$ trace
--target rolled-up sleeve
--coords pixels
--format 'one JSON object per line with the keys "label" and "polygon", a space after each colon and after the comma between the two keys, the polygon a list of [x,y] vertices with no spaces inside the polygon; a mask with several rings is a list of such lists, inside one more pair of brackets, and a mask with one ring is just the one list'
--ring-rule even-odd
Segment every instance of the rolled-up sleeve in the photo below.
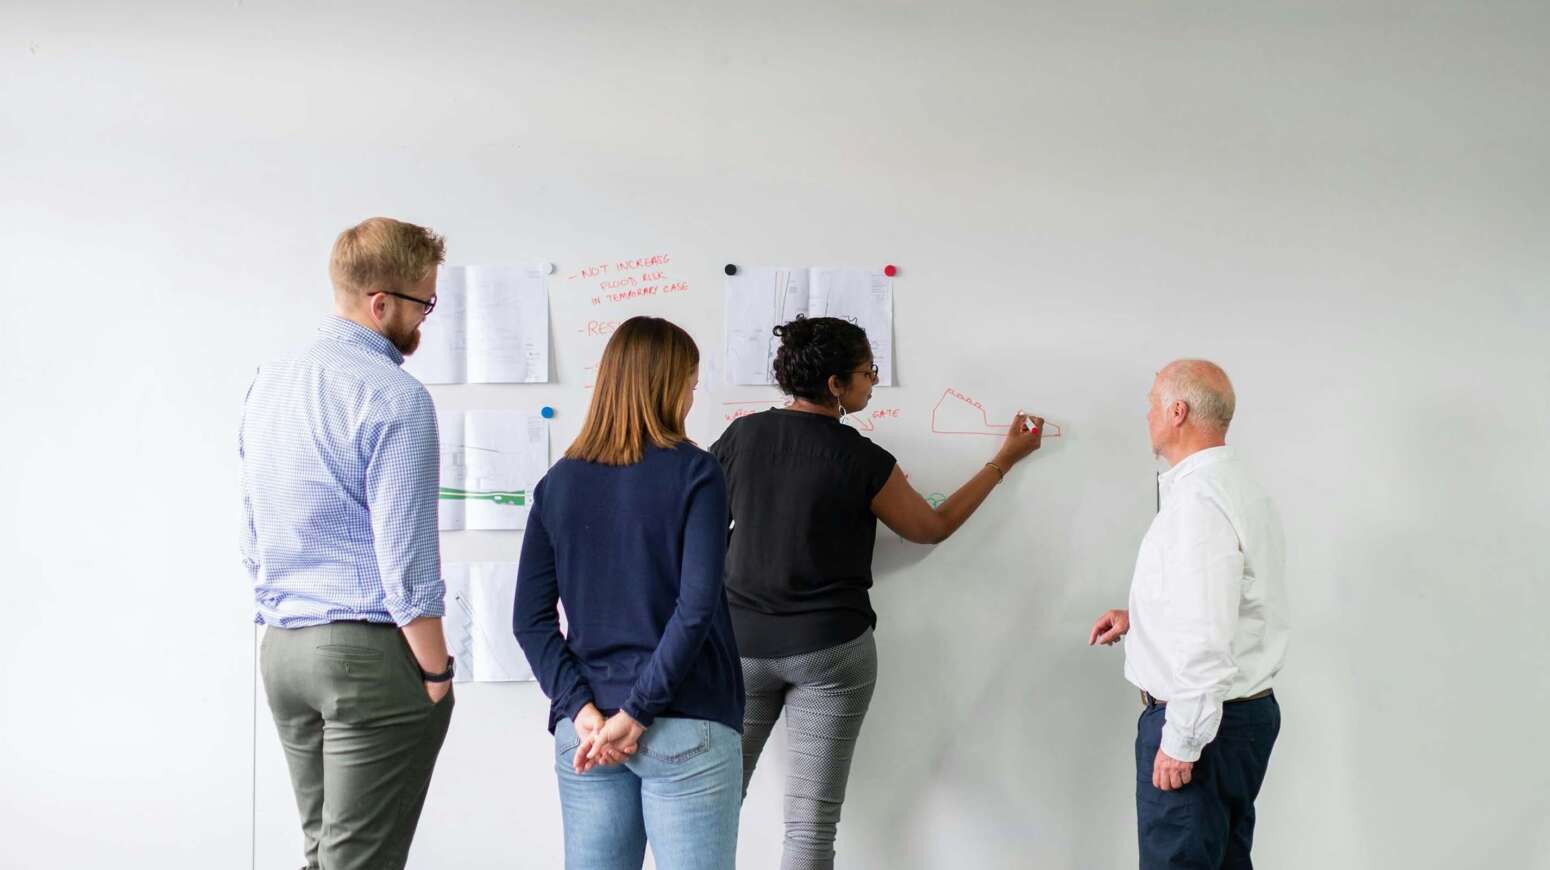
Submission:
{"label": "rolled-up sleeve", "polygon": [[370,440],[366,479],[366,493],[378,568],[383,586],[385,608],[400,627],[420,617],[444,615],[444,583],[441,576],[437,522],[439,483],[439,443],[434,403],[422,386],[383,403]]}
{"label": "rolled-up sleeve", "polygon": [[[252,588],[257,588],[260,579],[261,566],[257,527],[252,495],[247,482],[246,429],[247,403],[252,394],[254,384],[250,384],[244,403],[243,411],[238,431],[239,486],[241,497],[241,525],[239,533],[239,546],[242,562]],[[258,613],[254,613],[254,624],[264,624],[263,617]]]}
{"label": "rolled-up sleeve", "polygon": [[1168,600],[1163,615],[1169,624],[1163,635],[1174,639],[1170,660],[1176,690],[1167,700],[1161,748],[1167,755],[1181,761],[1197,761],[1203,748],[1215,738],[1221,721],[1222,706],[1237,671],[1231,645],[1237,628],[1245,562],[1237,535],[1223,509],[1208,499],[1196,497],[1181,504],[1165,543],[1164,582]]}
{"label": "rolled-up sleeve", "polygon": [[[260,567],[257,531],[252,498],[247,483],[245,464],[246,460],[245,431],[246,423],[246,407],[238,431],[239,486],[242,512],[239,536],[239,548],[243,564],[253,585],[258,582]],[[250,396],[252,389],[251,384],[248,391]]]}

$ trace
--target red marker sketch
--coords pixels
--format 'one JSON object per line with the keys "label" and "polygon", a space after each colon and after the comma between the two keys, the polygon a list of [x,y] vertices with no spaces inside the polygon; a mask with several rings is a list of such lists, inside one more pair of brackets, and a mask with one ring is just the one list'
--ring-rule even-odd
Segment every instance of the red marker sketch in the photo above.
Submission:
{"label": "red marker sketch", "polygon": [[[723,402],[723,417],[728,422],[775,407],[790,407],[791,401],[788,397],[782,404],[768,399],[756,400]],[[877,420],[898,418],[900,413],[898,408],[885,408],[865,411],[846,415],[841,419],[852,424],[860,431],[869,432],[875,431]]]}
{"label": "red marker sketch", "polygon": [[592,286],[591,304],[595,306],[611,303],[619,303],[635,299],[686,292],[690,289],[687,281],[679,280],[669,274],[673,261],[670,255],[658,254],[653,256],[597,263],[586,266],[567,276],[567,281],[583,280]]}
{"label": "red marker sketch", "polygon": [[[935,435],[979,435],[1005,437],[1012,420],[1003,423],[990,423],[986,409],[982,403],[957,390],[949,388],[932,410],[931,429]],[[1043,437],[1060,437],[1062,433],[1059,425],[1046,420]]]}
{"label": "red marker sketch", "polygon": [[[757,400],[722,402],[724,419],[728,422],[772,408],[780,406],[776,401],[768,399]],[[790,406],[789,398],[783,405]]]}
{"label": "red marker sketch", "polygon": [[847,415],[846,419],[854,424],[858,430],[865,432],[875,431],[877,421],[891,419],[898,419],[900,412],[898,408],[880,408]]}

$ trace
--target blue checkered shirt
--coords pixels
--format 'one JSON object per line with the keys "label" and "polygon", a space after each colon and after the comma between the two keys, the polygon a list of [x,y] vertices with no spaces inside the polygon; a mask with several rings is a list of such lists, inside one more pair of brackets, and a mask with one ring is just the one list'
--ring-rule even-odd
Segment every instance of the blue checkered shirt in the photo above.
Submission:
{"label": "blue checkered shirt", "polygon": [[349,320],[332,316],[320,327],[318,339],[297,354],[261,367],[249,390],[239,433],[243,514],[242,556],[255,588],[257,622],[286,629],[346,620],[406,624],[419,617],[443,615],[444,584],[441,578],[437,521],[439,450],[435,407],[424,385],[400,368],[404,356],[384,337]]}

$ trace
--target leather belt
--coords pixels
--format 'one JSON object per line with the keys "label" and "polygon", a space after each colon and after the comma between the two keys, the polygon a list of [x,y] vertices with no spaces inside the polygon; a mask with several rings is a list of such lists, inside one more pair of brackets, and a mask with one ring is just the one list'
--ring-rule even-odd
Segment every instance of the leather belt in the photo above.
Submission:
{"label": "leather belt", "polygon": [[[1245,702],[1259,700],[1273,695],[1273,689],[1267,689],[1253,695],[1242,698],[1232,699],[1223,702],[1228,704]],[[1152,696],[1144,690],[1141,690],[1141,696],[1144,706],[1149,708],[1161,706],[1165,706],[1167,702],[1163,700],[1157,699]]]}

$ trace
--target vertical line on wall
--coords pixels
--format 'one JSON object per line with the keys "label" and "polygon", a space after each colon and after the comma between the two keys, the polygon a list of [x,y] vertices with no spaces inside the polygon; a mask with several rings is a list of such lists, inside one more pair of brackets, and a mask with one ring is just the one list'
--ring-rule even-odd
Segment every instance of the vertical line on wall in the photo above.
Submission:
{"label": "vertical line on wall", "polygon": [[258,668],[257,654],[258,638],[258,626],[256,621],[253,625],[251,647],[253,654],[251,698],[252,709],[250,737],[251,758],[250,777],[250,870],[256,870],[256,736],[258,716],[257,710]]}

